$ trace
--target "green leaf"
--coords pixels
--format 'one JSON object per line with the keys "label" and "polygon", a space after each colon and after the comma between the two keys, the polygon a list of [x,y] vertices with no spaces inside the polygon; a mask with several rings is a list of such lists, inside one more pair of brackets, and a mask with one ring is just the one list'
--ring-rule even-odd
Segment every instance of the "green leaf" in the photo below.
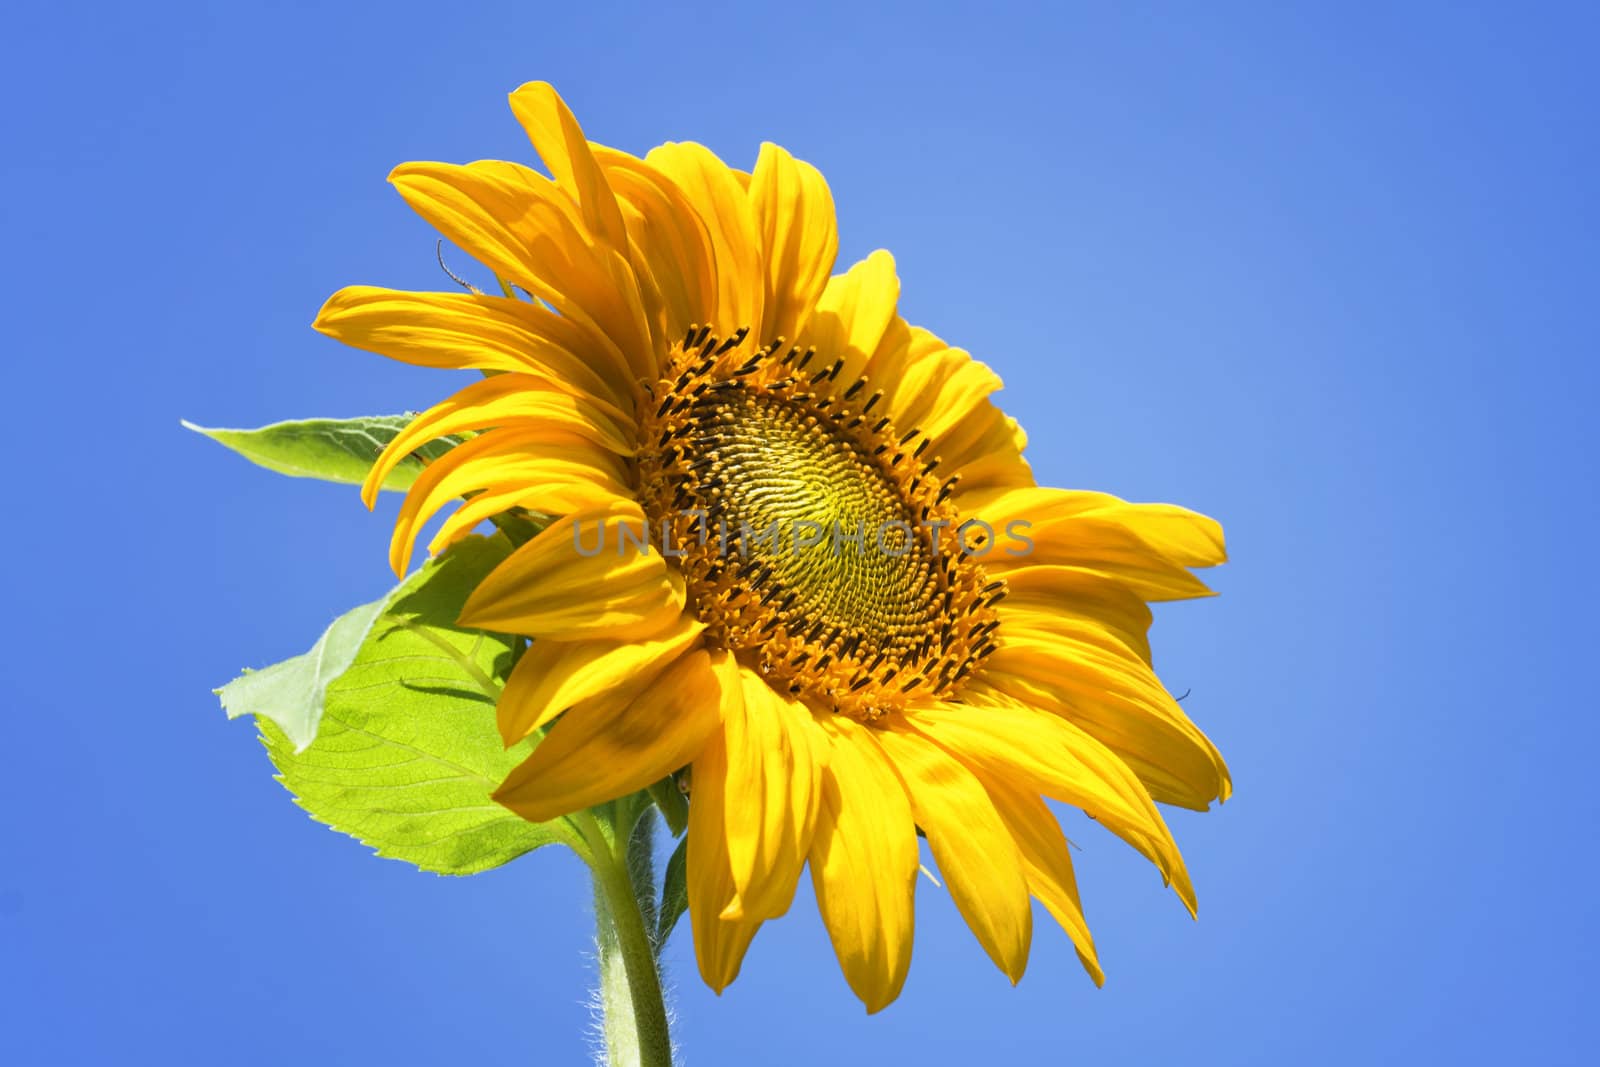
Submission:
{"label": "green leaf", "polygon": [[567,822],[529,823],[489,798],[509,771],[531,753],[532,739],[505,750],[495,724],[496,678],[503,678],[521,649],[521,639],[463,629],[454,623],[469,592],[512,550],[507,539],[498,536],[466,538],[398,588],[368,632],[348,669],[328,686],[321,728],[313,744],[301,751],[269,720],[258,720],[263,740],[285,786],[314,818],[369,845],[379,853],[440,874],[469,874],[498,866],[546,843],[570,841]]}
{"label": "green leaf", "polygon": [[686,856],[687,836],[681,839],[668,861],[662,880],[662,899],[657,911],[657,922],[655,941],[658,950],[665,945],[675,926],[687,907],[686,870]]}
{"label": "green leaf", "polygon": [[[311,419],[280,422],[254,429],[205,428],[183,420],[182,426],[211,438],[262,467],[294,477],[304,477],[344,483],[361,484],[381,452],[415,416],[406,414],[342,419]],[[402,460],[385,479],[381,489],[402,491],[410,487],[427,463],[461,442],[459,437],[444,437],[426,443]]]}
{"label": "green leaf", "polygon": [[315,739],[323,714],[328,687],[349,669],[377,619],[395,592],[379,600],[359,607],[337,618],[308,652],[260,670],[251,670],[216,691],[229,718],[250,714],[272,722],[296,749],[303,749]]}

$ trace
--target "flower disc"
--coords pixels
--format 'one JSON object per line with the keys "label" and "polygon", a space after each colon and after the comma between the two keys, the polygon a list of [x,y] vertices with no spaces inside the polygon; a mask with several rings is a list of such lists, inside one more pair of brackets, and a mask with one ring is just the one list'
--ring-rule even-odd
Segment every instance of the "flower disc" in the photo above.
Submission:
{"label": "flower disc", "polygon": [[840,394],[819,394],[814,387],[835,378],[843,363],[776,342],[752,353],[739,333],[725,343],[704,329],[692,329],[669,366],[680,373],[656,383],[657,413],[641,423],[641,494],[655,526],[673,531],[667,549],[682,551],[691,602],[711,641],[795,693],[865,720],[904,705],[910,692],[947,696],[990,650],[1001,583],[987,584],[985,574],[951,533],[956,511],[949,501],[951,483],[937,480],[938,459],[923,457],[930,440],[915,429],[900,435],[881,409],[882,393],[866,394],[867,378]]}

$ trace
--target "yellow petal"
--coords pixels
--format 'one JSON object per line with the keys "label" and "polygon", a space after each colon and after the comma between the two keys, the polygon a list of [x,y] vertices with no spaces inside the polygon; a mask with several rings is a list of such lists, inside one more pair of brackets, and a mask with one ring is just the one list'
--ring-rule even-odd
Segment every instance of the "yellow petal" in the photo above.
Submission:
{"label": "yellow petal", "polygon": [[[736,978],[746,951],[760,925],[759,921],[722,917],[735,892],[724,836],[724,782],[727,772],[727,755],[722,733],[714,731],[690,769],[691,795],[687,835],[686,882],[689,914],[698,966],[702,978],[718,995]],[[742,670],[725,652],[712,654],[713,666],[724,678],[723,693],[733,693],[739,686],[736,672]]]}
{"label": "yellow petal", "polygon": [[1083,915],[1067,841],[1058,822],[1038,796],[1019,789],[998,778],[984,777],[984,785],[1018,847],[1030,890],[1064,929],[1073,942],[1080,960],[1096,985],[1104,985],[1104,974],[1099,965],[1091,934]]}
{"label": "yellow petal", "polygon": [[535,640],[521,656],[508,679],[497,706],[497,723],[507,747],[535,732],[569,708],[591,699],[627,704],[635,694],[654,682],[669,665],[697,644],[704,626],[692,616],[685,613],[655,636],[639,639],[566,642]]}
{"label": "yellow petal", "polygon": [[559,456],[546,456],[545,442],[540,442],[538,455],[521,456],[497,466],[492,474],[498,483],[474,493],[444,521],[428,545],[428,553],[436,555],[486,521],[512,508],[522,507],[561,515],[603,506],[628,492],[612,475],[608,464],[596,461],[597,452],[568,441],[569,453]]}
{"label": "yellow petal", "polygon": [[716,263],[716,304],[706,322],[724,335],[743,327],[756,328],[761,322],[765,287],[761,245],[754,212],[745,191],[729,168],[705,147],[694,143],[668,143],[649,151],[644,160],[675,183],[700,216],[710,236]]}
{"label": "yellow petal", "polygon": [[[421,526],[440,508],[466,494],[481,491],[538,488],[541,505],[555,511],[587,511],[613,504],[631,491],[618,480],[624,476],[615,455],[580,438],[541,430],[507,431],[479,436],[457,446],[428,464],[410,488],[400,510],[391,541],[391,564],[397,574],[404,574]],[[461,531],[458,522],[451,531]]]}
{"label": "yellow petal", "polygon": [[1100,507],[1121,502],[1111,494],[1096,491],[1061,489],[1052,487],[1019,487],[973,491],[962,490],[956,495],[961,499],[963,507],[992,516],[1010,518],[1027,518],[1036,522],[1046,520],[1053,521],[1080,515]]}
{"label": "yellow petal", "polygon": [[648,164],[628,154],[601,146],[593,146],[596,158],[618,198],[632,243],[632,260],[642,286],[648,277],[659,302],[657,333],[667,343],[682,337],[690,326],[716,321],[717,267],[710,234],[690,200],[675,183]]}
{"label": "yellow petal", "polygon": [[511,107],[558,185],[576,200],[588,231],[610,244],[616,250],[626,253],[628,237],[614,196],[577,121],[555,90],[548,83],[532,82],[524,85],[510,95]]}
{"label": "yellow petal", "polygon": [[[1021,455],[1027,436],[986,397],[1002,385],[992,370],[923,328],[910,326],[898,316],[890,325],[865,371],[873,386],[885,394],[885,409],[898,433],[918,430],[930,438],[930,455],[939,459],[944,477],[959,471],[962,491],[980,487],[1033,485],[1032,471]],[[841,373],[840,381],[852,381]]]}
{"label": "yellow petal", "polygon": [[1193,890],[1175,842],[1147,792],[1129,768],[1098,741],[1065,719],[1042,711],[1005,704],[982,706],[943,706],[920,709],[907,720],[911,726],[976,768],[988,778],[1013,782],[1084,810],[1152,861],[1192,913],[1194,908]]}
{"label": "yellow petal", "polygon": [[829,761],[823,776],[818,820],[809,858],[816,901],[846,980],[871,1014],[881,1009],[898,997],[910,964],[913,937],[915,880],[919,864],[915,822],[903,785],[869,729],[844,716],[828,716],[819,720],[830,741]]}
{"label": "yellow petal", "polygon": [[1001,647],[986,660],[981,685],[991,686],[1021,703],[1046,710],[1070,721],[1101,742],[1133,770],[1156,800],[1204,811],[1213,799],[1227,800],[1232,782],[1220,753],[1205,734],[1190,721],[1147,664],[1105,631],[1079,620],[1058,615],[1050,633],[1019,628],[1004,629]]}
{"label": "yellow petal", "polygon": [[517,373],[502,373],[472,384],[418,416],[391,441],[372,468],[363,487],[363,498],[371,508],[383,483],[395,466],[418,447],[438,437],[499,427],[526,430],[538,429],[582,438],[621,457],[632,455],[631,419],[610,405],[575,395],[540,377]]}
{"label": "yellow petal", "polygon": [[540,742],[532,755],[512,771],[493,796],[497,801],[531,821],[545,821],[641,790],[691,762],[719,726],[722,694],[706,653],[697,649],[679,658],[652,684],[644,688],[631,703],[603,702],[592,708],[579,706],[561,718]]}
{"label": "yellow petal", "polygon": [[515,552],[479,583],[460,612],[463,626],[565,640],[585,635],[623,637],[659,626],[682,610],[685,595],[682,580],[654,547],[639,547],[639,539],[649,535],[653,544],[660,545],[647,529],[644,515],[636,501],[618,498],[598,507],[572,513],[554,523]]}
{"label": "yellow petal", "polygon": [[748,189],[763,245],[766,273],[764,323],[758,335],[763,342],[779,337],[796,340],[827,285],[837,255],[838,243],[834,203],[825,179],[815,167],[793,158],[785,149],[770,143],[763,143]]}
{"label": "yellow petal", "polygon": [[1005,571],[1007,594],[1000,607],[1003,634],[1018,628],[1053,633],[1055,620],[1064,617],[1097,623],[1149,664],[1152,657],[1147,635],[1152,619],[1151,610],[1142,599],[1119,583],[1093,573],[1070,567],[1040,565],[1016,567]]}
{"label": "yellow petal", "polygon": [[436,163],[408,163],[396,168],[389,177],[409,205],[446,236],[502,278],[515,283],[562,314],[597,328],[612,344],[617,357],[638,377],[654,374],[655,356],[637,284],[625,257],[584,230],[569,201],[548,179],[525,167],[501,161],[484,161],[464,166]]}
{"label": "yellow petal", "polygon": [[963,489],[1033,486],[1033,471],[1022,454],[1028,438],[1015,419],[1005,415],[992,401],[983,400],[976,403],[969,413],[934,441],[933,454],[941,458],[944,469],[962,475],[959,484]]}
{"label": "yellow petal", "polygon": [[313,324],[315,329],[348,345],[413,364],[438,368],[520,372],[537,375],[573,393],[586,393],[619,409],[631,399],[630,374],[611,343],[596,329],[529,302],[480,294],[410,292],[352,285],[330,296]]}
{"label": "yellow petal", "polygon": [[993,489],[957,493],[958,506],[1001,529],[1018,521],[1033,543],[1030,553],[1020,558],[989,557],[988,563],[1000,569],[1029,565],[1062,565],[1083,568],[1120,581],[1144,599],[1154,601],[1210,596],[1212,592],[1185,568],[1217,564],[1225,560],[1220,526],[1207,517],[1167,504],[1130,504],[1109,494],[1038,487]]}
{"label": "yellow petal", "polygon": [[844,366],[827,386],[841,393],[853,386],[866,370],[868,363],[897,319],[896,310],[900,288],[892,256],[887,251],[877,250],[844,273],[830,280],[801,336],[801,344],[815,347],[817,354],[813,367],[823,368],[837,359],[844,361]]}
{"label": "yellow petal", "polygon": [[908,369],[922,361],[928,354],[946,348],[945,343],[925,329],[911,326],[897,314],[890,322],[868,362],[866,373],[870,376],[875,388],[883,389],[890,414],[899,423],[900,411],[893,398],[904,390]]}
{"label": "yellow petal", "polygon": [[1210,567],[1227,561],[1222,528],[1215,520],[1179,506],[1157,503],[1131,503],[1106,493],[1040,487],[983,493],[971,499],[970,504],[998,514],[1015,514],[1040,522],[1058,523],[1067,540],[1110,525],[1126,531],[1153,552],[1181,567]]}
{"label": "yellow petal", "polygon": [[945,347],[930,352],[907,365],[905,377],[891,399],[897,424],[918,428],[934,439],[936,447],[941,438],[975,411],[977,406],[1003,385],[992,369],[958,348]]}
{"label": "yellow petal", "polygon": [[724,795],[726,844],[737,895],[725,914],[727,918],[772,919],[787,911],[808,852],[817,819],[817,801],[826,754],[825,743],[806,705],[774,689],[755,671],[740,670],[742,701],[728,701],[724,721],[728,769]]}
{"label": "yellow petal", "polygon": [[916,822],[923,829],[955,903],[987,954],[1013,983],[1019,981],[1027,965],[1031,936],[1031,911],[1028,888],[1018,848],[979,779],[953,755],[923,735],[896,724],[876,735],[905,783]]}
{"label": "yellow petal", "polygon": [[1172,504],[1150,503],[1142,504],[1118,501],[1084,512],[1084,517],[1119,523],[1166,557],[1185,567],[1211,567],[1227,561],[1224,533],[1220,524],[1207,516]]}

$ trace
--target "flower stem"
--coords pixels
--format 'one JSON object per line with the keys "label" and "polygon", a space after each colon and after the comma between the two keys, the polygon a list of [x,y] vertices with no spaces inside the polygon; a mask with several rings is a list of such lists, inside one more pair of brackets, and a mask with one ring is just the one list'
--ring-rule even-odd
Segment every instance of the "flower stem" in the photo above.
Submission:
{"label": "flower stem", "polygon": [[594,881],[601,1001],[608,1067],[672,1067],[672,1045],[654,935],[654,882],[651,869],[651,848],[654,825],[654,808],[648,808],[634,821],[635,807],[611,823],[615,833],[606,835],[591,817],[581,824],[588,843]]}

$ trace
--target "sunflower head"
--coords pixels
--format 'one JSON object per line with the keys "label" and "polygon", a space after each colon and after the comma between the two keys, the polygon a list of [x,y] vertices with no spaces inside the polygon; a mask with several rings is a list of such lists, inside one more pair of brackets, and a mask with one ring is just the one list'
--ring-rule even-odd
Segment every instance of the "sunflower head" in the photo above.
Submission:
{"label": "sunflower head", "polygon": [[872,1011],[898,995],[909,961],[920,830],[969,926],[1012,981],[1025,967],[1035,898],[1062,924],[1095,981],[1101,978],[1062,831],[1043,797],[1084,811],[1153,861],[1192,911],[1192,889],[1156,801],[1203,809],[1231,788],[1222,757],[1172,700],[1151,669],[1148,602],[1207,594],[1189,569],[1223,562],[1222,533],[1213,521],[1175,506],[1130,504],[1106,494],[1036,487],[1018,427],[991,402],[1000,380],[982,363],[900,317],[893,258],[879,251],[837,276],[834,204],[819,172],[770,143],[744,173],[697,144],[665,144],[641,158],[590,142],[550,86],[528,84],[511,101],[549,175],[509,162],[404,164],[390,178],[413,208],[498,277],[506,296],[346,288],[329,299],[316,326],[345,342],[415,364],[487,373],[423,414],[392,442],[367,483],[369,503],[390,468],[422,443],[445,434],[469,435],[419,476],[400,511],[390,557],[403,570],[423,522],[451,501],[460,504],[431,541],[435,551],[505,510],[526,507],[559,517],[484,580],[467,603],[463,623],[534,639],[506,682],[497,717],[508,744],[555,724],[495,797],[526,818],[544,820],[633,792],[686,767],[692,771],[687,884],[701,975],[718,991],[734,978],[756,929],[786,910],[805,867],[847,980]]}

